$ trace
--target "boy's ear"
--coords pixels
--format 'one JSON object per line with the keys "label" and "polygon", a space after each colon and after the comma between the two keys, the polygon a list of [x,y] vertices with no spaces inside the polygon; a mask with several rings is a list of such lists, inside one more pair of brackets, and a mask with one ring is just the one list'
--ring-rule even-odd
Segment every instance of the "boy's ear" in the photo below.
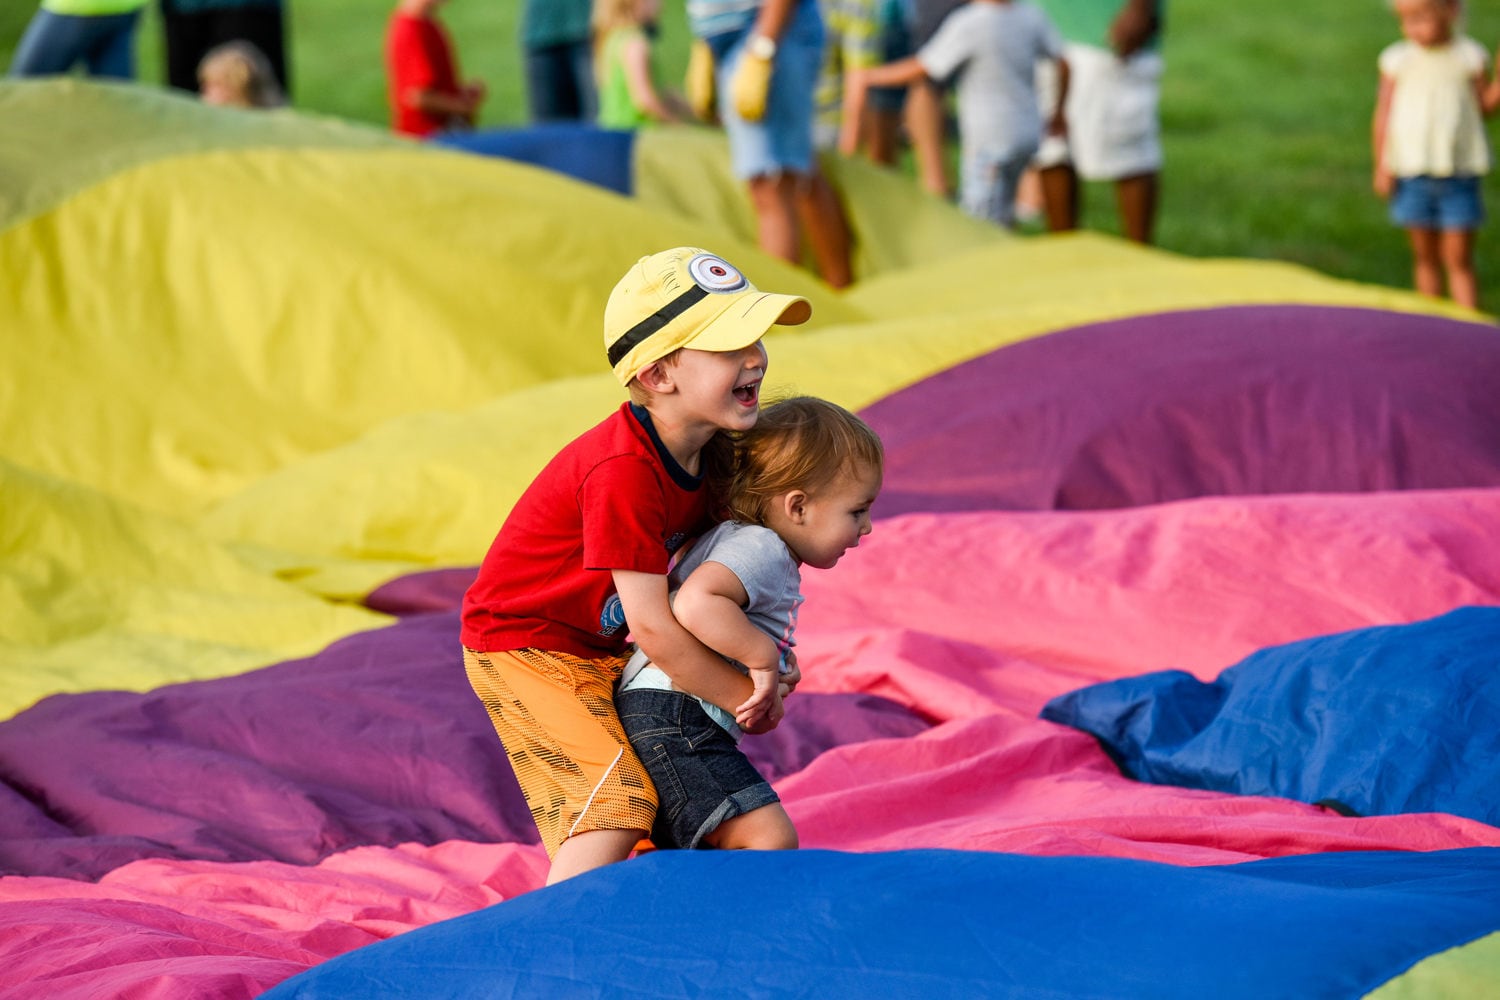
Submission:
{"label": "boy's ear", "polygon": [[645,389],[658,394],[672,392],[674,385],[669,368],[658,361],[652,363],[639,371],[635,377]]}

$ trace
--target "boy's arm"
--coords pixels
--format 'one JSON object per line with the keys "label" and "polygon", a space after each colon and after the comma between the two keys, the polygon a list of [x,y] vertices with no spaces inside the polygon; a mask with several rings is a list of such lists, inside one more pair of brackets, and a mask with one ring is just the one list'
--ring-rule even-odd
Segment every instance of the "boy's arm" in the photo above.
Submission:
{"label": "boy's arm", "polygon": [[[616,569],[612,573],[625,616],[637,645],[683,690],[709,701],[732,713],[752,695],[752,682],[691,634],[677,619],[668,600],[668,584],[666,575]],[[757,727],[745,727],[752,733],[767,731],[780,721],[778,716]]]}
{"label": "boy's arm", "polygon": [[744,611],[749,598],[740,577],[722,563],[708,560],[696,568],[678,590],[672,608],[679,622],[708,647],[748,667],[753,686],[753,696],[735,709],[737,719],[755,720],[766,714],[780,717],[778,688],[781,655],[775,639],[751,623]]}
{"label": "boy's arm", "polygon": [[1121,59],[1128,58],[1148,42],[1158,27],[1157,0],[1125,0],[1109,28],[1109,40],[1116,55]]}
{"label": "boy's arm", "polygon": [[1055,105],[1049,118],[1048,127],[1049,134],[1066,135],[1067,129],[1065,110],[1067,97],[1070,85],[1071,69],[1065,57],[1058,57],[1055,61],[1057,80]]}
{"label": "boy's arm", "polygon": [[457,117],[472,120],[484,96],[484,86],[476,80],[458,94],[445,93],[427,86],[414,86],[404,90],[403,99],[407,106],[427,114],[450,118]]}
{"label": "boy's arm", "polygon": [[841,117],[838,145],[839,152],[846,156],[856,155],[862,136],[862,129],[867,99],[868,87],[864,81],[860,70],[852,69],[844,73],[841,103]]}
{"label": "boy's arm", "polygon": [[1392,78],[1382,74],[1377,98],[1376,107],[1372,120],[1373,190],[1381,197],[1388,197],[1392,189],[1393,181],[1385,166],[1383,158],[1391,102],[1395,84]]}
{"label": "boy's arm", "polygon": [[899,60],[862,70],[856,71],[862,83],[867,87],[888,87],[909,85],[923,80],[928,77],[926,71],[918,56],[910,56]]}

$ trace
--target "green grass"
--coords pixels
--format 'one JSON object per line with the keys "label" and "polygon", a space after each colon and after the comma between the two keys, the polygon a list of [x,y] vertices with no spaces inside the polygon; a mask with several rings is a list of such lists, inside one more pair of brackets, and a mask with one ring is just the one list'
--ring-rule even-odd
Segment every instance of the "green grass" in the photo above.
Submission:
{"label": "green grass", "polygon": [[[1163,248],[1190,255],[1265,258],[1300,263],[1337,277],[1404,287],[1409,285],[1409,257],[1404,235],[1386,223],[1383,204],[1369,192],[1369,121],[1375,93],[1375,56],[1398,35],[1395,22],[1382,0],[1266,0],[1248,5],[1211,0],[1171,0],[1165,51],[1168,65],[1162,111],[1167,160],[1157,240]],[[294,101],[299,108],[380,125],[386,121],[381,41],[390,4],[384,0],[288,0]],[[482,127],[521,124],[525,118],[517,25],[519,1],[453,0],[442,13],[457,43],[465,74],[484,78],[492,91],[480,118]],[[667,0],[660,50],[665,77],[678,80],[688,47],[680,0]],[[138,39],[142,81],[161,83],[160,24],[149,12]],[[30,14],[30,4],[14,0],[0,6],[0,64],[6,64]],[[1084,225],[1116,233],[1112,192],[1106,184],[1086,187]],[[1500,270],[1492,233],[1481,233],[1477,263],[1491,309],[1500,303]],[[1469,32],[1489,48],[1500,42],[1500,5],[1471,3]],[[1500,211],[1500,172],[1486,183],[1491,211]]]}

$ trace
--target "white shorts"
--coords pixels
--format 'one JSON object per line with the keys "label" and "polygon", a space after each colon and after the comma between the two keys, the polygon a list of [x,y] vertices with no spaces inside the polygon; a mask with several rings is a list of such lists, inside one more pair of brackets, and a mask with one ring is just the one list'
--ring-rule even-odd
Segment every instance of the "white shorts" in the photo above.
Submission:
{"label": "white shorts", "polygon": [[[1080,177],[1089,180],[1113,180],[1160,171],[1162,163],[1159,118],[1159,99],[1163,60],[1158,52],[1142,52],[1122,61],[1109,51],[1092,46],[1069,43],[1064,48],[1071,75],[1065,110],[1068,128],[1068,138],[1046,137],[1033,163],[1043,168],[1071,161]],[[1044,117],[1050,114],[1056,91],[1056,67],[1049,63],[1037,71],[1038,99]]]}

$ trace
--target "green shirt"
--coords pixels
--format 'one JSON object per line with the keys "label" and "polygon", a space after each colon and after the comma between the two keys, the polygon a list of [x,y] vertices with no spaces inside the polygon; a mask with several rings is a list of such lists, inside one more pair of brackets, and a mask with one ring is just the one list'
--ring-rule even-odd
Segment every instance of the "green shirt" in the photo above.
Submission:
{"label": "green shirt", "polygon": [[615,129],[634,129],[652,120],[633,102],[621,53],[622,48],[633,39],[645,39],[645,32],[637,27],[615,29],[607,35],[600,47],[596,74],[599,102],[598,123],[601,127]]}
{"label": "green shirt", "polygon": [[147,0],[43,0],[40,8],[54,14],[81,17],[105,16],[128,13],[141,9],[146,5]]}

